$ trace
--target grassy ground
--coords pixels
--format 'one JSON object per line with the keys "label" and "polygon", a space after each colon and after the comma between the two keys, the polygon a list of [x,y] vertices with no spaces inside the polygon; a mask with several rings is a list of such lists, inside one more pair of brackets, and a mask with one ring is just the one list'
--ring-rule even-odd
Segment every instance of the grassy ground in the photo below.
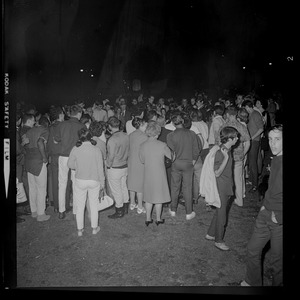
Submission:
{"label": "grassy ground", "polygon": [[[184,206],[179,205],[176,218],[172,218],[168,213],[168,209],[164,207],[163,216],[165,224],[158,226],[154,223],[146,227],[144,223],[145,219],[145,214],[138,215],[136,211],[131,211],[121,219],[111,220],[107,216],[113,212],[113,208],[100,212],[99,222],[101,229],[97,235],[93,235],[88,218],[85,218],[85,230],[82,237],[77,236],[76,224],[70,212],[64,220],[58,219],[58,215],[53,212],[53,207],[47,208],[47,214],[51,215],[50,221],[38,222],[30,216],[23,217],[27,220],[17,225],[17,287],[157,287],[190,287],[233,286],[244,278],[246,246],[251,234],[255,219],[260,207],[257,194],[252,195],[247,193],[244,207],[231,206],[225,237],[226,244],[230,247],[230,251],[224,252],[216,248],[213,242],[204,239],[214,211],[208,213],[202,200],[194,208],[197,215],[194,219],[186,222]],[[270,271],[268,267],[268,251],[265,257],[264,285],[270,285]]]}

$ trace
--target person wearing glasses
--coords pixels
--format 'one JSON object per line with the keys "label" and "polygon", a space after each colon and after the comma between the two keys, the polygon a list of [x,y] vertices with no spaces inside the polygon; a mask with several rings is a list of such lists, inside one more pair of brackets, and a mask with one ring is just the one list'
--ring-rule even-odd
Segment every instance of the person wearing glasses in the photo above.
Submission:
{"label": "person wearing glasses", "polygon": [[270,172],[270,176],[267,190],[260,210],[255,222],[254,230],[247,246],[246,274],[245,279],[241,282],[240,286],[259,286],[263,285],[261,256],[264,248],[268,241],[270,241],[271,261],[270,263],[273,270],[272,283],[273,286],[282,286],[282,265],[283,259],[282,255],[283,251],[283,218],[282,213],[283,209],[282,205],[283,193],[282,170],[283,138],[283,125],[276,125],[271,127],[268,134],[270,148],[274,156],[271,163]]}

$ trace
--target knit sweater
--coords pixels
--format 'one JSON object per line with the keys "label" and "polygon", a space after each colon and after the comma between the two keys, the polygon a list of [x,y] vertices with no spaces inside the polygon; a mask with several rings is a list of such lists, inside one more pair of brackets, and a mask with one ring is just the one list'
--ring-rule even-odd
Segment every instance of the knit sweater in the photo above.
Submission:
{"label": "knit sweater", "polygon": [[84,142],[81,146],[77,147],[75,145],[72,149],[67,163],[68,167],[75,170],[75,178],[85,180],[94,180],[100,182],[101,186],[104,187],[104,181],[103,160],[102,156],[101,151],[98,147],[94,146],[89,142]]}

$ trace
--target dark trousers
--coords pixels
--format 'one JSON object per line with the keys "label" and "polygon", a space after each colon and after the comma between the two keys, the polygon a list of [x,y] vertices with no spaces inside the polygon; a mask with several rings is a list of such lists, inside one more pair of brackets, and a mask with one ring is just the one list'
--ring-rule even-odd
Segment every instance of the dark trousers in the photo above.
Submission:
{"label": "dark trousers", "polygon": [[258,185],[258,162],[259,148],[260,142],[258,141],[252,141],[248,155],[249,176],[249,181],[251,181],[253,185],[253,186],[257,187]]}
{"label": "dark trousers", "polygon": [[54,209],[59,209],[58,202],[58,156],[54,156],[56,155],[52,156],[51,157],[50,162],[48,165],[48,193],[49,201],[52,202],[53,202]]}
{"label": "dark trousers", "polygon": [[262,277],[262,252],[269,239],[271,243],[271,249],[270,247],[271,255],[271,263],[273,270],[273,279],[272,286],[278,286],[282,285],[282,263],[283,259],[282,255],[283,251],[283,225],[275,224],[271,219],[271,211],[265,210],[260,211],[257,217],[253,233],[248,243],[247,248],[246,274],[245,281],[252,286],[260,286],[263,284]]}
{"label": "dark trousers", "polygon": [[215,242],[220,243],[224,242],[225,228],[225,227],[227,223],[228,207],[228,202],[231,196],[225,195],[221,193],[219,193],[220,195],[221,207],[219,208],[216,207],[214,215],[207,233],[211,236],[215,238]]}
{"label": "dark trousers", "polygon": [[182,192],[185,203],[186,214],[191,214],[193,210],[192,196],[193,178],[193,166],[192,162],[185,161],[181,160],[175,160],[171,167],[171,210],[176,212],[178,204],[178,198],[180,191],[181,186],[182,188]]}

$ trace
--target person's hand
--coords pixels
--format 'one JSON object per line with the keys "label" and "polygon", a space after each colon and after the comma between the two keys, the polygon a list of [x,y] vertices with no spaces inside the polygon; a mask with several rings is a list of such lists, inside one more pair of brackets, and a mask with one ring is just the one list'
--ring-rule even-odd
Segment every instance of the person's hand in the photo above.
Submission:
{"label": "person's hand", "polygon": [[48,163],[48,159],[47,158],[43,158],[43,163],[47,164]]}
{"label": "person's hand", "polygon": [[21,145],[23,146],[29,143],[29,138],[25,137],[27,136],[25,135],[22,136],[22,141]]}
{"label": "person's hand", "polygon": [[228,157],[228,150],[225,148],[221,148],[221,151],[224,156],[224,157]]}
{"label": "person's hand", "polygon": [[260,209],[260,211],[264,210],[265,208],[263,205]]}
{"label": "person's hand", "polygon": [[278,222],[276,219],[274,211],[272,211],[271,214],[271,220],[275,223],[277,224]]}

